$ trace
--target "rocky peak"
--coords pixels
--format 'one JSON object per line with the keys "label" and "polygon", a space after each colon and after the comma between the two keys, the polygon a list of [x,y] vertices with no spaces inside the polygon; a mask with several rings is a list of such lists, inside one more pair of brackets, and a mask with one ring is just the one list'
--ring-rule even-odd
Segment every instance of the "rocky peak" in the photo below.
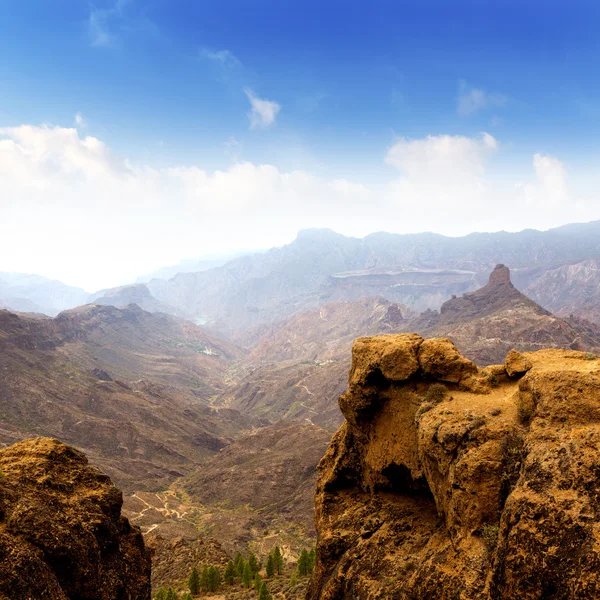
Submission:
{"label": "rocky peak", "polygon": [[489,278],[488,285],[495,286],[504,285],[508,285],[512,286],[509,268],[502,264],[498,264],[491,273]]}
{"label": "rocky peak", "polygon": [[540,314],[550,314],[540,306],[520,292],[512,283],[509,268],[499,263],[491,273],[487,284],[478,290],[467,293],[460,297],[453,297],[442,305],[440,310],[441,320],[447,322],[469,321],[473,319],[489,315],[509,308],[526,307]]}
{"label": "rocky peak", "polygon": [[600,515],[597,510],[600,433],[600,360],[580,352],[548,349],[526,354],[511,352],[504,364],[480,369],[460,355],[449,339],[424,339],[414,333],[357,339],[354,345],[348,391],[339,400],[345,419],[320,464],[316,497],[317,563],[306,600],[397,598],[403,600],[458,598],[465,600],[506,600],[516,598],[594,599],[600,597]]}
{"label": "rocky peak", "polygon": [[125,598],[150,600],[150,558],[139,529],[131,526],[128,520],[121,516],[122,495],[106,475],[89,465],[84,454],[54,439],[37,438],[22,441],[0,451],[0,597],[19,599],[32,598],[59,600],[121,600]]}

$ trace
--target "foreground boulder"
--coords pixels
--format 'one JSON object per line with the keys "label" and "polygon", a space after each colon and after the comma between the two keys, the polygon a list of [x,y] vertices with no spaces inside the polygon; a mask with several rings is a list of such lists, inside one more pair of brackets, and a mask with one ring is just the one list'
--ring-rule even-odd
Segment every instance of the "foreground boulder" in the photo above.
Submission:
{"label": "foreground boulder", "polygon": [[512,371],[515,360],[496,366],[481,371],[459,355],[449,340],[425,340],[413,334],[357,339],[354,348],[349,391],[339,399],[346,421],[335,435],[320,465],[316,498],[317,562],[307,600],[372,599],[594,599],[600,596],[600,362],[593,356],[576,351],[544,350],[519,356],[521,366]]}
{"label": "foreground boulder", "polygon": [[37,438],[20,442],[0,451],[0,598],[14,600],[146,600],[150,598],[150,558],[139,529],[132,527],[121,514],[122,495],[106,475],[89,465],[84,454],[54,439]]}

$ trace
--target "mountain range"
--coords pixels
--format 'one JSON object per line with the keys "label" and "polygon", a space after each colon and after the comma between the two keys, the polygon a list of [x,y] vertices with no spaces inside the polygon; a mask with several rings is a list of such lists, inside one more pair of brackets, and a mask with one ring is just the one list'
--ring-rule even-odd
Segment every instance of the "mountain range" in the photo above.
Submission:
{"label": "mountain range", "polygon": [[[168,584],[174,573],[185,573],[190,556],[213,552],[221,558],[243,548],[263,555],[279,544],[290,559],[315,541],[312,504],[318,464],[332,435],[344,419],[337,400],[347,390],[353,340],[358,337],[413,331],[425,337],[450,338],[464,356],[481,366],[503,362],[508,350],[533,351],[549,347],[582,351],[592,356],[600,351],[600,322],[597,267],[600,256],[600,222],[541,232],[479,234],[454,239],[432,234],[402,236],[380,233],[358,240],[326,230],[303,231],[293,243],[259,254],[242,256],[208,270],[106,290],[94,295],[64,290],[59,283],[14,277],[10,289],[18,289],[23,303],[0,311],[0,445],[39,435],[56,437],[81,449],[126,492],[124,514],[142,528],[160,563],[154,585]],[[82,305],[59,310],[73,301]]]}

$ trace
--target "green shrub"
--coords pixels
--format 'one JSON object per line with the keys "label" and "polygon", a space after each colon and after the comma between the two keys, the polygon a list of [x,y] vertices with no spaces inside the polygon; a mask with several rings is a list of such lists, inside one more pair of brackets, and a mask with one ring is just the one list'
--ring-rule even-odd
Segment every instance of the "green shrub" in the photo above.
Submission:
{"label": "green shrub", "polygon": [[440,403],[445,397],[448,391],[446,387],[442,384],[438,383],[433,383],[429,388],[425,394],[424,398],[425,402],[430,402],[434,404],[434,405]]}
{"label": "green shrub", "polygon": [[590,352],[587,352],[585,356],[586,360],[594,360],[597,358],[596,355]]}
{"label": "green shrub", "polygon": [[494,550],[497,544],[499,531],[499,525],[486,524],[482,529],[482,533],[481,534],[487,548],[490,552]]}
{"label": "green shrub", "polygon": [[485,372],[487,378],[489,382],[492,387],[496,387],[498,386],[500,382],[498,376],[493,373],[491,373]]}

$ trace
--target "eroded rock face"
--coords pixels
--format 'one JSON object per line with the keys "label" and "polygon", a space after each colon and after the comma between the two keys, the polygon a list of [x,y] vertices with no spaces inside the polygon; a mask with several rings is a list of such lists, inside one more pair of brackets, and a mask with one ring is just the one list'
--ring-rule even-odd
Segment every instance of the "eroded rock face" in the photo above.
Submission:
{"label": "eroded rock face", "polygon": [[[531,366],[519,380],[510,378],[502,364],[480,371],[458,354],[449,340],[426,340],[410,334],[356,340],[349,389],[339,402],[347,421],[339,428],[319,466],[320,474],[316,493],[317,566],[306,598],[311,600],[430,599],[590,599],[600,597],[600,362],[576,351],[546,350],[522,355],[519,359]],[[407,356],[408,366],[388,364],[384,357]]]}
{"label": "eroded rock face", "polygon": [[121,514],[122,494],[101,471],[89,465],[84,454],[52,438],[37,438],[20,442],[0,451],[0,598],[52,600],[150,600],[150,557],[138,528],[133,528]]}

